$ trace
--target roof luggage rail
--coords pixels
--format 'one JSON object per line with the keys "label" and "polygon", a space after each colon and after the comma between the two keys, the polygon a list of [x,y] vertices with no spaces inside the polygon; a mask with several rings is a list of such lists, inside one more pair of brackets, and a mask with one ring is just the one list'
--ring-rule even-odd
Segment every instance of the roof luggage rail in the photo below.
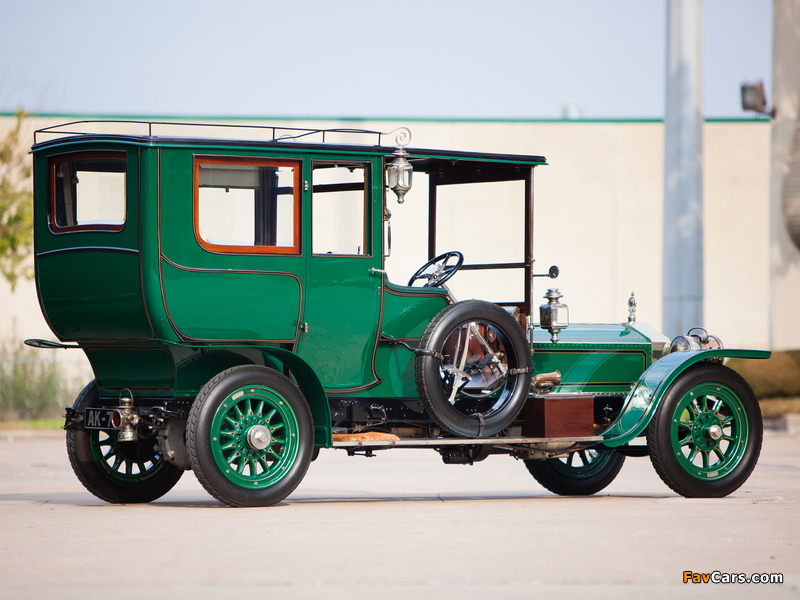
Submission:
{"label": "roof luggage rail", "polygon": [[[282,142],[301,140],[305,142],[343,143],[343,138],[347,138],[347,143],[382,146],[382,138],[392,135],[399,130],[388,132],[351,128],[335,128],[325,129],[237,123],[202,123],[183,121],[158,121],[103,119],[73,121],[42,128],[34,131],[34,144],[64,137],[90,135],[117,135],[153,138],[162,137],[204,137],[226,139],[236,138],[249,141]],[[357,136],[361,136],[362,140],[356,140]]]}

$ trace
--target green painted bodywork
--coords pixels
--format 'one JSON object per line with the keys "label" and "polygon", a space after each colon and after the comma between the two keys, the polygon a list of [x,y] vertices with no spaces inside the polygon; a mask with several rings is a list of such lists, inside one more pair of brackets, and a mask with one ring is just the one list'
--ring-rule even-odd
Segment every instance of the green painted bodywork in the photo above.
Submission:
{"label": "green painted bodywork", "polygon": [[[417,398],[413,352],[430,321],[449,303],[447,291],[437,288],[411,288],[390,282],[384,272],[384,166],[394,148],[289,144],[254,144],[140,136],[75,136],[34,145],[35,248],[37,289],[43,314],[59,340],[75,342],[84,350],[94,370],[101,402],[113,405],[125,387],[137,398],[192,400],[209,380],[225,369],[242,364],[261,365],[291,375],[312,407],[316,445],[331,446],[330,397]],[[297,255],[210,251],[200,245],[194,230],[194,164],[197,156],[281,158],[301,163],[300,250]],[[642,431],[670,380],[693,362],[693,355],[669,356],[655,363],[657,340],[640,326],[618,325],[572,325],[561,333],[559,343],[551,343],[549,333],[536,329],[533,345],[533,373],[561,371],[562,382],[555,392],[582,392],[628,399],[622,414],[605,434],[607,445],[622,445]],[[50,227],[48,159],[71,152],[123,151],[127,156],[125,226],[119,231],[55,231]],[[337,158],[367,165],[364,254],[349,256],[312,253],[312,162]],[[438,171],[459,162],[463,178],[480,180],[481,168],[507,180],[546,162],[540,157],[454,154],[438,151],[420,151],[416,156]],[[728,356],[762,355],[727,350]],[[472,172],[471,160],[482,161]]]}
{"label": "green painted bodywork", "polygon": [[557,393],[587,393],[611,395],[626,395],[633,384],[652,361],[651,340],[630,325],[576,325],[570,326],[559,334],[559,342],[551,342],[549,333],[540,329],[535,330],[532,356],[534,373],[561,372],[562,384],[553,391]]}
{"label": "green painted bodywork", "polygon": [[724,357],[758,359],[768,359],[771,353],[767,351],[731,349],[671,353],[659,360],[643,373],[627,396],[620,415],[610,427],[603,432],[604,444],[611,447],[620,446],[628,443],[642,433],[649,423],[670,385],[688,368],[707,359]]}

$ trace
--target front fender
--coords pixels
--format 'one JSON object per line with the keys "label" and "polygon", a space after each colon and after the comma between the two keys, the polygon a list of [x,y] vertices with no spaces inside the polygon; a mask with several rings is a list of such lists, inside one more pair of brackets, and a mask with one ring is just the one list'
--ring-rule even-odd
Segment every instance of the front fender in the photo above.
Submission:
{"label": "front fender", "polygon": [[610,447],[620,446],[628,443],[642,433],[649,423],[670,385],[687,369],[693,365],[710,358],[729,357],[759,359],[769,358],[771,353],[767,351],[735,349],[699,350],[698,351],[676,352],[667,355],[654,363],[643,373],[626,398],[621,411],[616,420],[603,432],[604,444]]}

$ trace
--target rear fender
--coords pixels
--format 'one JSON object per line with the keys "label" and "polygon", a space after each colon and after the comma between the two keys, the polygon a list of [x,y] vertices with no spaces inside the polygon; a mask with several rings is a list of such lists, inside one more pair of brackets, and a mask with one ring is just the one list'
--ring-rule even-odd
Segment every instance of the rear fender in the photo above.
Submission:
{"label": "rear fender", "polygon": [[626,398],[621,411],[614,423],[603,432],[604,444],[610,447],[620,446],[628,443],[642,433],[651,420],[663,397],[670,386],[681,374],[694,365],[707,359],[724,357],[737,358],[766,359],[772,354],[768,351],[731,349],[717,349],[670,353],[651,365],[640,377]]}
{"label": "rear fender", "polygon": [[331,415],[329,403],[324,389],[319,379],[314,371],[308,364],[295,354],[285,349],[269,347],[260,349],[266,358],[271,357],[287,366],[307,401],[313,417],[315,433],[315,444],[324,447],[332,447]]}

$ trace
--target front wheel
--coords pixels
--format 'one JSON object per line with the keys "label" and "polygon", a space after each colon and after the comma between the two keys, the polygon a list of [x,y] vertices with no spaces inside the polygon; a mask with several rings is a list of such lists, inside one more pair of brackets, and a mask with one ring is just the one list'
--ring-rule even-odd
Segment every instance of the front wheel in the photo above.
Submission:
{"label": "front wheel", "polygon": [[[183,470],[167,462],[159,451],[154,449],[155,440],[151,438],[140,438],[136,441],[118,442],[116,430],[86,429],[81,426],[67,430],[66,438],[68,455],[75,474],[87,490],[102,500],[112,503],[145,503],[158,499],[172,489],[183,474]],[[72,407],[81,414],[87,407],[97,407],[99,400],[96,382],[92,381],[84,388]]]}
{"label": "front wheel", "polygon": [[296,488],[306,473],[314,447],[312,415],[305,399],[297,387],[285,376],[267,368],[253,365],[244,365],[231,368],[221,373],[204,386],[193,403],[187,426],[187,446],[192,467],[199,481],[212,496],[231,506],[269,506],[282,500]]}
{"label": "front wheel", "polygon": [[735,491],[747,480],[758,460],[763,436],[763,425],[760,409],[752,390],[743,378],[730,369],[718,364],[703,364],[684,373],[669,388],[647,430],[647,440],[653,465],[660,477],[672,489],[685,497],[723,497]]}
{"label": "front wheel", "polygon": [[546,460],[524,460],[525,464],[528,470],[537,482],[550,491],[560,495],[589,495],[597,493],[606,487],[615,479],[622,467],[625,460],[624,456],[608,448],[590,448],[572,452],[565,457]]}

